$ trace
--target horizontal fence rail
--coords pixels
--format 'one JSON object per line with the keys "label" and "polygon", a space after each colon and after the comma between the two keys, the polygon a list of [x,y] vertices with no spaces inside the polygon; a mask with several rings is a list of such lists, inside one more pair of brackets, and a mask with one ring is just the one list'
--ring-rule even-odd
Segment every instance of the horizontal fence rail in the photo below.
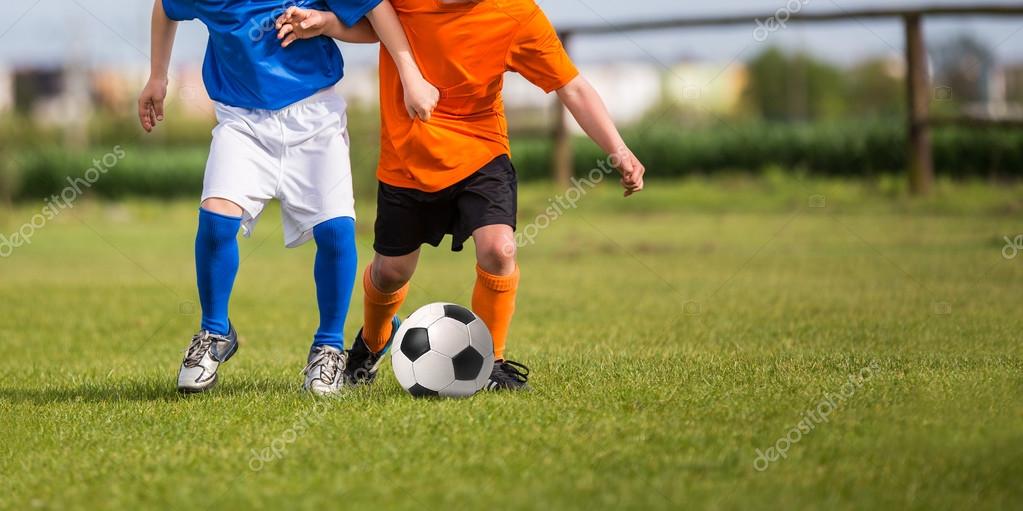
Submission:
{"label": "horizontal fence rail", "polygon": [[[944,5],[918,8],[871,8],[821,13],[794,12],[788,15],[785,22],[838,22],[861,18],[875,19],[880,18],[903,18],[909,16],[939,17],[978,16],[1012,16],[1023,15],[1023,5]],[[626,22],[569,26],[559,31],[564,34],[609,34],[625,32],[648,31],[683,28],[753,24],[758,20],[773,18],[778,15],[778,11],[757,15],[738,15],[631,21]]]}
{"label": "horizontal fence rail", "polygon": [[[758,20],[774,20],[785,25],[793,23],[820,23],[839,22],[858,19],[901,19],[904,25],[905,38],[907,116],[909,176],[910,188],[914,193],[925,194],[932,188],[934,177],[931,135],[931,127],[952,125],[959,126],[1021,128],[1023,124],[1022,120],[981,118],[964,116],[936,118],[930,118],[931,87],[922,22],[924,17],[1000,17],[1023,16],[1023,3],[1016,5],[997,4],[979,5],[942,5],[911,8],[867,8],[816,13],[787,11],[784,7],[774,12],[758,15],[736,15],[629,21],[624,22],[568,26],[559,29],[559,34],[566,47],[575,36],[616,34],[630,32],[655,31],[708,27],[747,25],[754,28],[759,27]],[[555,179],[560,185],[567,186],[572,176],[573,155],[565,108],[557,104],[555,125],[551,135],[554,145],[552,166]]]}

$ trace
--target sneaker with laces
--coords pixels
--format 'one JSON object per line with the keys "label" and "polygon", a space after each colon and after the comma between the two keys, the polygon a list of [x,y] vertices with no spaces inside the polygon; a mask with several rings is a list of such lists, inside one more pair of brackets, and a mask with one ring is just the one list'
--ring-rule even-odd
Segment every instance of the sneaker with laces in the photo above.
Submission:
{"label": "sneaker with laces", "polygon": [[322,345],[312,347],[309,354],[307,365],[303,371],[305,378],[303,388],[313,394],[321,396],[339,394],[344,386],[344,373],[348,356],[346,352],[331,346]]}
{"label": "sneaker with laces", "polygon": [[238,348],[238,335],[232,325],[227,335],[214,334],[206,330],[202,330],[194,335],[187,350],[179,372],[177,387],[178,391],[186,394],[203,392],[212,388],[217,383],[219,366],[233,356]]}
{"label": "sneaker with laces", "polygon": [[392,328],[391,335],[387,343],[381,351],[373,353],[363,339],[361,328],[356,337],[351,349],[347,351],[348,361],[345,371],[345,377],[348,383],[353,385],[366,384],[372,384],[375,380],[379,367],[390,348],[401,323],[399,317],[395,315],[392,319]]}
{"label": "sneaker with laces", "polygon": [[528,377],[530,371],[528,367],[520,363],[508,360],[496,360],[490,378],[484,388],[488,391],[513,390],[527,390],[530,388],[527,383]]}

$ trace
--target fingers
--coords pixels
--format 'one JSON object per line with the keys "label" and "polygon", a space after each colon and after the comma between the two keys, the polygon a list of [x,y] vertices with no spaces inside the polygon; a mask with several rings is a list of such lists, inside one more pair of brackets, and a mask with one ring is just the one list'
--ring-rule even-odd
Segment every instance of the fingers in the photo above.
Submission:
{"label": "fingers", "polygon": [[279,30],[286,24],[290,22],[296,8],[297,7],[293,6],[287,9],[284,14],[280,15],[277,19],[275,23],[275,27]]}
{"label": "fingers", "polygon": [[431,119],[432,111],[425,108],[420,107],[415,109],[416,114],[422,121],[427,122]]}
{"label": "fingers", "polygon": [[626,182],[626,180],[622,178],[621,184],[624,189],[624,196],[628,197],[642,190],[643,186],[642,182],[636,182],[632,183]]}
{"label": "fingers", "polygon": [[628,197],[643,190],[644,186],[642,181],[632,185],[626,184],[623,180],[622,185],[625,190],[624,193],[624,197]]}
{"label": "fingers", "polygon": [[292,23],[287,23],[282,26],[278,26],[278,31],[277,38],[280,40],[285,38],[289,34],[293,33],[294,27]]}
{"label": "fingers", "polygon": [[293,33],[287,36],[282,43],[281,42],[282,47],[287,48],[289,46],[299,38]]}
{"label": "fingers", "polygon": [[164,120],[164,98],[155,98],[152,104],[152,110],[155,115],[156,121],[161,122]]}
{"label": "fingers", "polygon": [[406,105],[406,111],[410,119],[416,119],[418,116],[416,109],[411,106],[407,104]]}
{"label": "fingers", "polygon": [[151,114],[151,110],[149,107],[149,100],[145,97],[139,98],[138,109],[138,113],[141,126],[147,133],[152,131],[153,126],[153,122]]}
{"label": "fingers", "polygon": [[624,196],[628,197],[643,190],[644,186],[644,181],[645,167],[636,159],[634,155],[630,154],[627,157],[623,158],[619,169],[622,175],[621,184],[625,190]]}

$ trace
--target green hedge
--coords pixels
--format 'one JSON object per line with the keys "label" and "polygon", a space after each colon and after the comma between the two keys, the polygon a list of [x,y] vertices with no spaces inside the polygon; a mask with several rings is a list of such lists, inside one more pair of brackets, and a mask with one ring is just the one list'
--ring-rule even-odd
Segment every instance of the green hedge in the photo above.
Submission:
{"label": "green hedge", "polygon": [[[674,177],[725,170],[755,173],[773,167],[798,169],[815,174],[852,177],[897,173],[906,167],[905,134],[899,123],[860,123],[839,125],[772,125],[760,124],[720,125],[714,129],[685,130],[663,125],[631,128],[625,135],[631,147],[642,158],[652,177]],[[173,147],[139,146],[123,147],[123,157],[90,188],[89,194],[111,198],[134,196],[167,198],[195,196],[199,194],[208,146]],[[937,173],[953,177],[1023,177],[1023,131],[948,128],[936,131],[934,139]],[[0,156],[0,199],[17,200],[37,199],[57,193],[69,185],[68,179],[81,177],[114,148],[98,148],[85,153],[72,153],[57,147],[26,149]],[[513,158],[521,179],[549,179],[551,147],[547,139],[518,139],[513,144]],[[357,190],[362,194],[372,190],[375,146],[365,141],[353,150]],[[575,166],[577,174],[583,175],[604,158],[597,147],[585,139],[576,140]]]}
{"label": "green hedge", "polygon": [[8,160],[7,172],[14,175],[0,182],[13,183],[13,188],[0,194],[18,200],[47,197],[58,192],[73,184],[68,180],[87,179],[96,175],[90,168],[107,170],[88,189],[88,194],[109,198],[119,198],[131,196],[166,198],[197,195],[201,189],[202,179],[208,148],[165,149],[137,146],[123,148],[123,158],[118,158],[113,166],[107,167],[102,160],[105,155],[114,154],[116,148],[98,149],[86,154],[68,152],[56,149],[23,153]]}
{"label": "green hedge", "polygon": [[[907,167],[906,136],[902,123],[871,123],[803,125],[777,124],[739,124],[732,126],[722,124],[713,129],[687,130],[661,125],[629,129],[624,135],[633,151],[640,156],[651,174],[658,177],[673,177],[726,170],[755,172],[772,167],[801,169],[814,174],[857,177],[900,172]],[[1023,177],[1023,130],[1000,129],[943,128],[935,131],[933,139],[936,171],[941,175],[959,178],[981,176]],[[548,177],[551,149],[546,140],[513,144],[516,165],[523,179]],[[579,175],[593,168],[605,156],[589,140],[576,140],[575,171]]]}

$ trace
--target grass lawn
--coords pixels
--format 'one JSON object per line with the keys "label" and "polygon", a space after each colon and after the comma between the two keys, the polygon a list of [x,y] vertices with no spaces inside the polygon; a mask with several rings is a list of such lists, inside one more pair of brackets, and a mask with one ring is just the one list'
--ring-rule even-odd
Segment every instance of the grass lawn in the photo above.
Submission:
{"label": "grass lawn", "polygon": [[[399,388],[387,367],[379,383],[336,400],[316,400],[299,392],[303,362],[316,321],[312,276],[313,246],[284,250],[276,207],[268,212],[253,238],[242,242],[242,265],[231,312],[244,340],[238,355],[222,368],[220,387],[206,395],[179,398],[173,387],[181,355],[198,323],[193,271],[194,203],[80,203],[35,232],[31,242],[0,262],[0,508],[222,509],[531,509],[846,508],[985,509],[1018,507],[1023,493],[1023,257],[1003,259],[1004,236],[1023,234],[1023,186],[943,185],[934,199],[910,200],[889,182],[798,181],[776,176],[753,181],[739,178],[656,183],[643,195],[623,202],[609,186],[589,193],[559,218],[536,221],[554,190],[536,185],[524,186],[519,228],[535,224],[533,242],[520,250],[523,279],[509,353],[533,368],[532,393],[478,396],[462,401],[412,399]],[[426,251],[403,314],[431,301],[469,302],[474,275],[471,250],[454,256],[444,248]],[[42,204],[0,209],[0,233],[7,235],[31,218]],[[362,263],[369,260],[373,213],[365,200],[359,225]],[[361,316],[361,291],[347,328],[353,334]]]}

